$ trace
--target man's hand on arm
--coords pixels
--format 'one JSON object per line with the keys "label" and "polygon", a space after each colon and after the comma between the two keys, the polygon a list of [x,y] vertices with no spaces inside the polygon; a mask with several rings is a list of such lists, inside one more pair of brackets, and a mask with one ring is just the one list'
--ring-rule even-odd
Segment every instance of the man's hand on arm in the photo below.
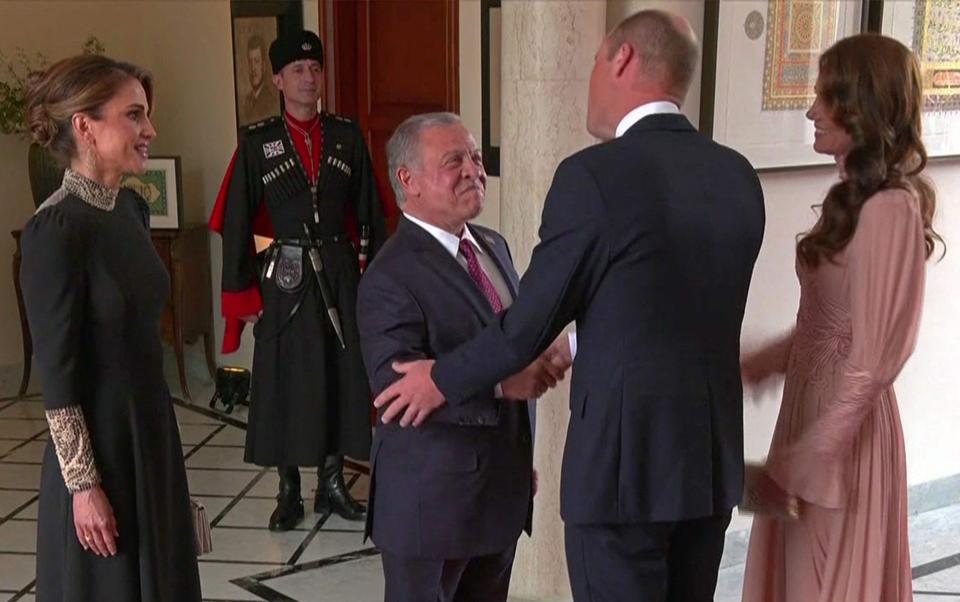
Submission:
{"label": "man's hand on arm", "polygon": [[[445,403],[443,395],[432,379],[431,373],[435,359],[406,362],[393,362],[392,369],[402,376],[381,392],[374,401],[375,408],[385,408],[381,419],[384,424],[389,423],[402,414],[399,421],[401,427],[413,426],[418,427],[437,409]],[[501,398],[512,400],[526,400],[538,397],[561,382],[573,361],[565,334],[561,334],[549,348],[522,371],[507,378],[500,383]]]}
{"label": "man's hand on arm", "polygon": [[391,368],[402,377],[386,388],[374,401],[375,408],[387,407],[381,418],[383,423],[389,423],[402,413],[399,423],[401,427],[420,426],[430,414],[445,403],[443,395],[433,382],[431,375],[434,360],[418,360],[411,362],[394,362]]}

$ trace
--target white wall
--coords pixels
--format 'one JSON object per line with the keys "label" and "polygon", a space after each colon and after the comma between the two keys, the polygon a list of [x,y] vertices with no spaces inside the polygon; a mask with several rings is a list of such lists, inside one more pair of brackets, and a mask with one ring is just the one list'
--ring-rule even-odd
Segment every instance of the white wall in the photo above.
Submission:
{"label": "white wall", "polygon": [[[955,434],[960,421],[960,406],[957,402],[960,388],[960,347],[956,343],[960,325],[960,258],[956,245],[960,243],[960,213],[954,207],[960,190],[960,160],[943,160],[932,164],[926,171],[937,187],[939,207],[935,227],[947,241],[947,256],[940,262],[928,261],[924,314],[917,348],[895,385],[900,404],[907,450],[909,485],[960,473],[960,438]],[[798,302],[799,290],[793,268],[795,235],[811,226],[815,217],[809,206],[820,201],[836,176],[835,168],[816,168],[802,171],[761,174],[767,209],[767,230],[749,298],[743,336],[746,345],[787,329],[793,322]],[[748,404],[746,418],[746,455],[759,460],[765,453],[772,433],[779,398],[767,398],[758,405]]]}

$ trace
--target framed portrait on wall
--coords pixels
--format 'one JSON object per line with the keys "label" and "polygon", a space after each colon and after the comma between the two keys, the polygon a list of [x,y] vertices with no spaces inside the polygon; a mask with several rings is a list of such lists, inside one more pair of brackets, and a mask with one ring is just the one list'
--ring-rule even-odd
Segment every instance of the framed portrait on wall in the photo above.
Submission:
{"label": "framed portrait on wall", "polygon": [[238,128],[281,114],[281,97],[272,80],[272,71],[268,53],[270,45],[281,33],[301,30],[303,22],[303,9],[301,0],[232,0],[231,5],[233,48],[233,61],[235,81],[235,103]]}
{"label": "framed portrait on wall", "polygon": [[861,32],[866,26],[869,3],[849,0],[743,0],[735,2],[706,2],[705,7],[700,129],[715,140],[740,152],[759,170],[831,163],[831,158],[816,154],[812,149],[814,128],[804,115],[814,100],[819,56],[837,40]]}
{"label": "framed portrait on wall", "polygon": [[894,38],[913,50],[920,64],[923,80],[924,103],[923,124],[923,138],[929,157],[960,155],[960,3],[956,0],[888,0],[883,3],[880,32]]}
{"label": "framed portrait on wall", "polygon": [[141,174],[131,174],[124,177],[120,186],[133,190],[146,200],[150,213],[150,229],[179,229],[182,203],[182,186],[180,162],[180,156],[149,157],[145,172]]}

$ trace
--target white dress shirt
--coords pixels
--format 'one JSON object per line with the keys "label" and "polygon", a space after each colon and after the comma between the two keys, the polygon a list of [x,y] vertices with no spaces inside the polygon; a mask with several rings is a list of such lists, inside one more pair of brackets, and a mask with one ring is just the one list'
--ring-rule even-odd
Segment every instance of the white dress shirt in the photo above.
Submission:
{"label": "white dress shirt", "polygon": [[[464,226],[462,238],[470,243],[474,249],[481,268],[494,287],[504,309],[511,305],[513,298],[506,281],[495,262],[477,241],[469,227]],[[424,229],[446,249],[466,271],[468,269],[466,259],[459,251],[460,237],[434,225],[426,222],[408,214],[403,214],[408,220]]]}
{"label": "white dress shirt", "polygon": [[[469,227],[464,226],[462,238],[467,241],[473,246],[481,268],[493,285],[505,310],[512,303],[513,299],[504,277],[493,260],[477,242]],[[441,244],[464,269],[468,270],[466,258],[459,251],[461,238],[443,229],[419,219],[409,214],[402,214],[411,222],[422,228]],[[503,398],[502,385],[498,383],[495,387],[495,398]]]}
{"label": "white dress shirt", "polygon": [[628,130],[639,121],[645,117],[655,114],[680,114],[680,107],[671,101],[655,101],[638,106],[626,114],[621,120],[617,127],[615,136],[619,138]]}

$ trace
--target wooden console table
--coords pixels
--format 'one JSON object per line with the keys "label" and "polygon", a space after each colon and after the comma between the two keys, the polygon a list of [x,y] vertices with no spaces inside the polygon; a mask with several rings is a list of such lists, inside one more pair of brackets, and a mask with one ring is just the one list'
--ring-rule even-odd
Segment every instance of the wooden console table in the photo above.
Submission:
{"label": "wooden console table", "polygon": [[[151,237],[154,245],[171,278],[171,296],[162,312],[160,325],[162,340],[173,347],[178,369],[181,387],[186,398],[191,399],[187,383],[184,361],[184,344],[191,344],[203,335],[206,360],[211,377],[215,376],[214,335],[212,320],[212,308],[208,233],[205,224],[184,227],[178,230],[152,230]],[[33,350],[32,339],[26,317],[19,279],[21,258],[20,239],[21,230],[13,230],[12,234],[16,242],[16,248],[13,257],[13,277],[22,331],[24,365],[19,392],[21,397],[25,394],[30,379]]]}

